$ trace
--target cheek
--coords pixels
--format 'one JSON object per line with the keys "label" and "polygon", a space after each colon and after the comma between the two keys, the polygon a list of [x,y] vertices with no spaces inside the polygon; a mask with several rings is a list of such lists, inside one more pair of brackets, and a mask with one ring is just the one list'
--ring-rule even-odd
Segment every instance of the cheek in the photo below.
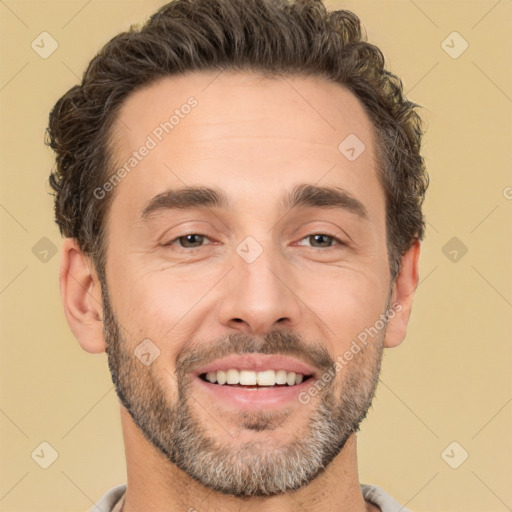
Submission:
{"label": "cheek", "polygon": [[211,287],[211,280],[180,276],[177,272],[152,270],[141,272],[128,267],[127,263],[121,263],[113,273],[111,299],[112,303],[116,305],[115,312],[132,349],[144,339],[148,339],[155,343],[167,361],[166,366],[174,363],[176,354],[191,337],[197,327],[197,318],[201,311],[202,299]]}
{"label": "cheek", "polygon": [[387,296],[387,283],[383,283],[384,279],[379,279],[368,272],[349,271],[330,275],[326,282],[317,274],[317,279],[313,280],[313,284],[303,288],[304,303],[315,313],[312,317],[320,329],[326,340],[331,340],[330,347],[331,354],[337,356],[344,353],[360,335],[375,326],[378,322],[384,312]]}

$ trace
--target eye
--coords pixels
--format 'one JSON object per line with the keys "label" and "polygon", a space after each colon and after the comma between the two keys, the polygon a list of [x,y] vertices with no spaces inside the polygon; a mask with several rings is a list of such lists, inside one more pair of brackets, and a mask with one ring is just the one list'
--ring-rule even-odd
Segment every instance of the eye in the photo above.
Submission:
{"label": "eye", "polygon": [[197,233],[193,233],[181,236],[163,245],[168,246],[177,245],[182,248],[196,248],[202,246],[205,240],[210,240],[206,235],[202,235]]}
{"label": "eye", "polygon": [[[329,248],[335,245],[346,245],[344,242],[334,236],[323,233],[319,233],[317,234],[312,234],[302,239],[299,243],[299,245],[308,245],[315,248]],[[308,244],[303,244],[302,242],[307,239],[310,243]]]}

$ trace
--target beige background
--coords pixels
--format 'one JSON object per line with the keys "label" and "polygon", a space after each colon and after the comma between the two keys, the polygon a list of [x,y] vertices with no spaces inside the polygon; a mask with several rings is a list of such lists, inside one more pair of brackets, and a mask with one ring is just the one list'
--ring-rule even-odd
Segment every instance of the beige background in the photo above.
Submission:
{"label": "beige background", "polygon": [[[329,1],[328,6],[353,10],[363,20],[370,40],[382,48],[392,69],[402,77],[410,98],[423,105],[428,128],[423,148],[432,182],[425,208],[429,223],[421,260],[421,279],[407,341],[399,348],[387,351],[374,405],[360,432],[360,481],[379,485],[415,511],[504,511],[512,509],[512,384],[511,380],[512,246],[510,227],[512,209],[511,140],[512,74],[510,70],[512,2],[508,0],[437,1],[421,0]],[[0,511],[86,511],[111,486],[125,481],[125,463],[117,401],[104,355],[89,355],[79,347],[64,318],[58,287],[59,253],[60,237],[52,217],[52,203],[47,180],[54,156],[42,143],[48,112],[60,95],[75,83],[93,54],[113,35],[148,16],[162,1],[40,1],[0,1],[2,63],[0,72],[1,158],[0,224],[2,233],[0,283],[1,330],[0,449]],[[44,60],[30,45],[45,30],[59,43],[56,51]],[[470,46],[456,59],[443,50],[442,42],[455,30]],[[38,445],[47,441],[59,454],[48,470],[36,464],[49,456],[49,449]],[[443,45],[453,55],[464,47],[458,35],[450,36]],[[461,463],[465,449],[470,456],[456,470],[449,466]]]}

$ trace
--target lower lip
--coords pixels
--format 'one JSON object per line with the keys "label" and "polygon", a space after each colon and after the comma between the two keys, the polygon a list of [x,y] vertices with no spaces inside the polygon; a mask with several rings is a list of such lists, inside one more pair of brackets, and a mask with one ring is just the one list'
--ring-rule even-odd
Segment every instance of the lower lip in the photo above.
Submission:
{"label": "lower lip", "polygon": [[295,402],[299,405],[298,395],[303,391],[311,386],[314,378],[310,378],[297,385],[277,387],[266,386],[245,388],[228,385],[223,385],[213,384],[203,380],[197,376],[194,380],[210,397],[242,410],[267,409],[274,409],[289,405]]}

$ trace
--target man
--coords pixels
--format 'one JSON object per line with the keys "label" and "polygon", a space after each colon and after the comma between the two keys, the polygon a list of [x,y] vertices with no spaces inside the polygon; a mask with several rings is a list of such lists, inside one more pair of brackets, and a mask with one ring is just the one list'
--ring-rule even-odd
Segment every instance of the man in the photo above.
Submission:
{"label": "man", "polygon": [[421,207],[428,181],[420,151],[422,132],[416,105],[403,98],[400,80],[385,69],[381,51],[364,41],[358,18],[349,11],[328,12],[319,0],[177,0],[163,7],[142,27],[114,37],[89,64],[82,81],[59,100],[50,114],[49,143],[56,152],[57,165],[49,180],[55,193],[56,219],[63,235],[60,281],[66,319],[83,349],[94,354],[105,350],[120,403],[128,481],[108,491],[91,511],[192,511],[391,511],[405,510],[381,488],[358,483],[355,435],[372,402],[384,347],[395,347],[404,339],[418,277],[418,259],[425,226]]}

